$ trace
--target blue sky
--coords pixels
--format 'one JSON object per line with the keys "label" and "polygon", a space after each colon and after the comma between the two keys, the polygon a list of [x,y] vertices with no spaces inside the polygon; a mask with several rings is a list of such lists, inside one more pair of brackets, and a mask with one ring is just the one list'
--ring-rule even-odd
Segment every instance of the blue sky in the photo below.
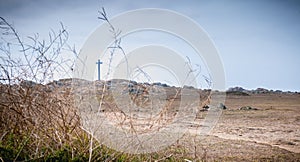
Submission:
{"label": "blue sky", "polygon": [[121,1],[113,0],[103,0],[81,1],[77,0],[61,2],[57,0],[49,1],[24,0],[20,1],[16,0],[0,0],[0,15],[14,24],[20,34],[24,36],[31,35],[38,32],[41,36],[46,38],[50,29],[59,29],[59,22],[62,21],[69,31],[70,35],[70,43],[76,45],[79,50],[87,38],[101,23],[97,18],[97,12],[101,7],[105,7],[108,14],[112,17],[123,12],[134,9],[147,8],[161,8],[173,10],[189,17],[197,22],[209,35],[214,42],[218,50],[223,63],[226,77],[226,87],[241,86],[250,89],[254,89],[258,87],[296,91],[300,91],[300,78],[299,74],[300,64],[300,2],[288,0],[287,1],[263,0],[241,0],[211,1],[207,0],[191,1],[178,1],[174,0],[158,1],[149,1],[141,0],[137,1],[125,0]]}

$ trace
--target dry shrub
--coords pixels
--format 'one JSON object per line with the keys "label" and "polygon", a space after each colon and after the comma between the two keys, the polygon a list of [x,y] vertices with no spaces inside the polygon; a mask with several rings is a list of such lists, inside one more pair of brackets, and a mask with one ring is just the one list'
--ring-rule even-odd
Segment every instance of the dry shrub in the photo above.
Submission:
{"label": "dry shrub", "polygon": [[[53,80],[55,74],[60,74],[65,77],[69,75],[72,70],[73,62],[70,57],[75,59],[77,55],[76,49],[67,46],[68,35],[67,30],[62,26],[58,33],[53,32],[49,33],[49,40],[39,40],[38,34],[32,37],[28,37],[29,43],[22,40],[15,28],[0,16],[0,20],[1,37],[3,41],[0,45],[0,130],[0,160],[9,161],[26,161],[30,160],[49,161],[114,161],[118,160],[123,161],[151,161],[157,159],[161,160],[174,159],[176,150],[168,149],[158,153],[148,154],[132,155],[112,150],[102,145],[97,141],[93,141],[93,137],[84,131],[81,127],[81,123],[73,98],[72,90],[69,83],[73,79],[64,79],[57,82]],[[72,56],[66,57],[62,57],[61,53],[64,49],[68,49]],[[101,97],[100,100],[108,104],[110,99]]]}
{"label": "dry shrub", "polygon": [[[127,161],[163,161],[167,160],[174,161],[185,158],[187,154],[185,148],[181,145],[176,144],[164,150],[150,154],[146,154],[132,155],[112,150],[102,145],[97,141],[93,141],[93,137],[84,131],[81,127],[81,122],[73,98],[72,90],[68,83],[71,79],[60,80],[58,84],[52,79],[58,74],[65,77],[71,74],[74,61],[77,57],[77,53],[74,47],[72,49],[67,43],[68,37],[68,33],[63,24],[57,33],[50,31],[48,40],[40,40],[38,33],[32,37],[28,37],[29,43],[22,40],[15,28],[4,19],[0,17],[1,42],[0,47],[0,137],[0,160],[9,161],[33,160],[60,161]],[[147,87],[139,87],[145,97],[139,96],[135,94],[131,95],[133,101],[140,104],[144,104],[148,102],[147,97]],[[115,49],[119,49],[125,54],[120,44],[119,35],[118,31],[113,30],[112,32],[115,39],[111,54],[112,58]],[[110,92],[104,87],[99,102],[109,106],[111,99],[103,95]],[[174,96],[167,96],[171,107],[173,102],[177,102],[178,96],[177,89]],[[210,93],[206,90],[201,100],[208,100]],[[110,23],[103,8],[102,16],[102,20]],[[62,56],[62,52],[66,49],[72,56]]]}
{"label": "dry shrub", "polygon": [[[1,134],[3,147],[11,144],[5,143],[6,142],[12,142],[11,148],[16,149],[16,160],[21,152],[26,153],[27,158],[32,159],[51,154],[57,150],[63,149],[66,145],[72,147],[73,138],[74,138],[83,132],[79,128],[79,117],[74,109],[70,95],[68,91],[61,94],[54,93],[47,87],[43,85],[37,85],[31,86],[22,84],[20,85],[1,85],[1,118],[0,120],[2,133]],[[13,142],[8,139],[12,134],[14,137]]]}
{"label": "dry shrub", "polygon": [[[44,159],[56,157],[57,153],[66,149],[70,150],[70,157],[74,158],[78,154],[83,154],[85,150],[81,149],[77,146],[83,147],[88,139],[88,135],[80,129],[80,122],[79,117],[76,113],[70,91],[70,87],[65,87],[61,89],[44,84],[53,80],[55,74],[69,76],[71,70],[73,65],[72,57],[77,56],[75,48],[71,48],[67,45],[68,33],[62,24],[61,28],[57,33],[53,31],[49,33],[49,40],[40,40],[37,34],[32,37],[28,37],[28,41],[23,41],[21,37],[13,26],[7,22],[4,18],[0,17],[1,40],[0,49],[0,110],[0,158],[6,161],[15,160]],[[67,56],[62,56],[62,50],[67,49],[67,51],[75,55]],[[76,143],[83,143],[82,146]]]}

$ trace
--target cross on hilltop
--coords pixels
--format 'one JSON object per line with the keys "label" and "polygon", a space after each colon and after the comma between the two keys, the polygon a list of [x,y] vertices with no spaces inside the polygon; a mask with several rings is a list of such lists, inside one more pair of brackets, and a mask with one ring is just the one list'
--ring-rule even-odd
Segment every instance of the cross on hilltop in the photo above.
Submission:
{"label": "cross on hilltop", "polygon": [[98,61],[96,63],[98,66],[98,79],[100,82],[100,65],[104,62],[99,61],[101,60],[99,58]]}

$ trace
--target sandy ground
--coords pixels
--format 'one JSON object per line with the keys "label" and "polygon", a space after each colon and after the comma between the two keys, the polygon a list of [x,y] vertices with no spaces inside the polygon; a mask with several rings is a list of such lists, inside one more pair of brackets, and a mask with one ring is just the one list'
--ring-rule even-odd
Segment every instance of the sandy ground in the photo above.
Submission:
{"label": "sandy ground", "polygon": [[[273,93],[269,94],[252,94],[247,96],[232,94],[226,96],[225,104],[227,109],[223,111],[217,123],[211,131],[205,136],[197,136],[198,131],[202,127],[201,123],[208,112],[206,111],[200,113],[195,121],[190,121],[185,126],[189,126],[189,130],[177,144],[181,145],[188,149],[187,154],[192,157],[212,161],[218,160],[233,161],[300,161],[300,94],[278,94]],[[105,117],[110,121],[115,121],[116,126],[121,123],[122,127],[126,129],[130,129],[132,121],[126,119],[122,112],[116,113],[114,106],[110,104],[110,100],[107,100],[103,103],[109,105],[110,109],[114,109],[112,112],[104,110]],[[145,125],[150,128],[144,132],[156,131],[159,126],[168,125],[167,121],[163,122],[147,122],[143,124],[137,122],[133,122],[136,128],[140,127],[144,130]],[[164,118],[168,121],[172,119],[171,115],[178,110],[176,103],[180,103],[175,99],[175,103],[174,107]],[[258,110],[239,110],[244,106],[250,106]],[[147,115],[148,111],[145,105],[143,110],[136,110],[140,116],[144,110]],[[148,102],[148,106],[153,107],[153,103],[146,101],[140,101],[144,104]],[[157,115],[157,112],[152,115]]]}
{"label": "sandy ground", "polygon": [[[228,96],[226,102],[229,109],[224,111],[217,125],[211,133],[211,134],[221,138],[227,139],[251,141],[259,143],[267,144],[285,149],[296,153],[300,153],[300,94],[288,94],[284,95],[272,94],[265,94],[263,95],[239,96]],[[258,110],[237,110],[244,105],[258,108]]]}
{"label": "sandy ground", "polygon": [[[187,143],[183,142],[183,145],[188,146],[193,146],[199,148],[195,155],[200,156],[200,158],[210,161],[220,160],[231,161],[300,161],[300,94],[286,94],[282,95],[276,94],[255,94],[248,96],[241,96],[231,95],[227,96],[226,101],[227,109],[223,111],[216,126],[211,131],[207,136],[198,138],[195,143]],[[189,135],[193,137],[201,128],[201,127],[191,127]],[[240,110],[238,109],[243,106],[249,106],[257,108],[259,110]],[[196,119],[195,125],[201,122],[201,118],[198,122]],[[191,152],[195,152],[192,147]]]}

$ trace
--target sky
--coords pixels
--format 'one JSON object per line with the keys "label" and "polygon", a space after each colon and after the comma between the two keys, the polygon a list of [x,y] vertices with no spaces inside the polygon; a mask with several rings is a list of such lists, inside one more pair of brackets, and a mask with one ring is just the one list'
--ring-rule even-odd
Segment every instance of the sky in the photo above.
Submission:
{"label": "sky", "polygon": [[[76,45],[77,49],[81,48],[88,37],[102,22],[97,19],[98,11],[101,7],[105,7],[108,16],[113,17],[124,12],[135,9],[148,8],[159,8],[171,10],[184,15],[192,19],[200,25],[207,33],[215,44],[224,67],[227,88],[237,86],[241,86],[247,89],[255,89],[259,87],[293,91],[300,91],[300,78],[299,74],[300,64],[300,2],[296,0],[279,1],[275,0],[197,0],[181,1],[175,0],[155,1],[138,0],[93,0],[89,1],[77,0],[68,0],[64,1],[54,0],[50,1],[44,0],[0,0],[0,15],[12,23],[19,33],[24,37],[38,33],[46,39],[49,31],[59,29],[60,21],[65,25],[70,35],[69,43]],[[174,42],[168,45],[178,47],[175,39]],[[149,38],[150,42],[155,38]]]}

